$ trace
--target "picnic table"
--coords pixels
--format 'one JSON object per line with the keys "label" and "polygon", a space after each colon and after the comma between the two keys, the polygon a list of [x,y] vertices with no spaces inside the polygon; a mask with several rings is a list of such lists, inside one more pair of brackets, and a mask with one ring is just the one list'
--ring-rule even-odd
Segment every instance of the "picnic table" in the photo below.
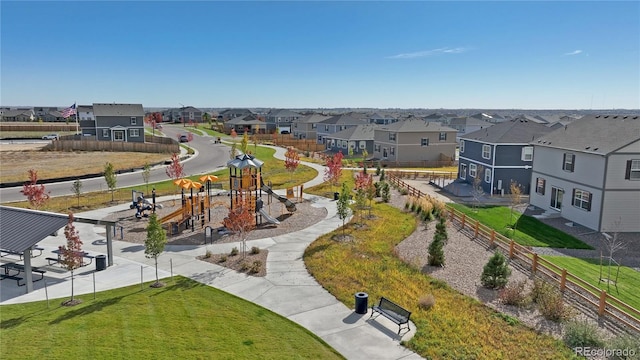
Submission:
{"label": "picnic table", "polygon": [[[25,271],[25,267],[23,264],[13,263],[5,263],[1,265],[0,264],[0,268],[4,269],[4,276],[1,278],[7,278],[17,280],[19,286],[23,286],[25,284],[20,284],[20,280],[23,279],[16,276]],[[32,273],[39,274],[40,278],[32,280],[35,282],[43,279],[46,271],[38,267],[31,267]],[[17,272],[13,275],[8,272],[12,270]]]}
{"label": "picnic table", "polygon": [[[0,257],[4,257],[10,255],[14,255],[19,256],[22,261],[24,254],[23,252],[18,252],[4,249],[0,249]],[[38,246],[34,246],[31,248],[32,252],[31,257],[36,257],[42,255],[44,248]],[[37,251],[36,250],[40,252],[36,255],[33,251]]]}
{"label": "picnic table", "polygon": [[[85,251],[79,251],[81,252],[77,252],[81,258],[81,266],[86,266],[92,264],[92,262],[95,257],[96,256],[89,255],[89,253]],[[59,249],[51,251],[56,254],[57,254],[57,258],[58,262],[61,262],[62,258],[62,250],[60,249]],[[90,261],[87,263],[85,263],[85,259],[87,259]],[[48,260],[51,258],[47,258]]]}

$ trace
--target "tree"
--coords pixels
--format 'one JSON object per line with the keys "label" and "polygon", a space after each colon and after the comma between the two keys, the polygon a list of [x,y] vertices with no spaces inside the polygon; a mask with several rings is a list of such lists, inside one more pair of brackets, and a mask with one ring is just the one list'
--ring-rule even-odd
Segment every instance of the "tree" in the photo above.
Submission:
{"label": "tree", "polygon": [[448,236],[446,223],[446,219],[443,215],[438,217],[439,221],[436,225],[436,234],[441,236],[442,239],[444,244],[446,244],[448,240]]}
{"label": "tree", "polygon": [[230,135],[232,138],[234,142],[237,137],[238,136],[236,131],[235,128],[232,128],[230,134]]}
{"label": "tree", "polygon": [[390,186],[388,182],[384,181],[382,181],[381,190],[381,195],[383,202],[388,203],[390,200]]}
{"label": "tree", "polygon": [[[607,285],[607,291],[609,291],[609,286],[611,282],[611,266],[613,261],[618,264],[613,257],[614,253],[627,247],[627,243],[622,239],[622,235],[616,230],[620,229],[622,222],[620,217],[615,221],[614,221],[610,227],[610,230],[613,230],[612,234],[605,232],[602,233],[603,237],[603,242],[604,246],[608,252],[608,262]],[[601,272],[601,281],[604,280],[602,274],[602,269]]]}
{"label": "tree", "polygon": [[50,192],[47,192],[43,184],[37,185],[38,178],[37,171],[33,169],[28,170],[29,181],[24,184],[21,193],[25,195],[31,207],[37,210],[41,207],[45,205],[50,198]]}
{"label": "tree", "polygon": [[372,176],[367,174],[363,171],[358,173],[357,173],[355,181],[356,197],[356,204],[359,209],[363,209],[365,205],[365,200],[370,200],[370,204],[369,215],[371,210],[371,202],[375,195],[375,188],[373,184]]}
{"label": "tree", "polygon": [[74,270],[78,268],[82,265],[83,253],[81,248],[83,243],[79,237],[79,233],[73,224],[74,220],[74,216],[73,213],[69,213],[68,222],[65,226],[64,230],[64,234],[67,241],[66,245],[58,247],[61,253],[61,265],[71,273],[71,299],[63,302],[63,305],[71,306],[80,303],[80,301],[74,299]]}
{"label": "tree", "polygon": [[237,143],[235,142],[233,142],[230,149],[230,158],[231,160],[235,159],[235,158],[238,154]]}
{"label": "tree", "polygon": [[242,138],[240,146],[240,149],[244,155],[248,153],[249,142],[248,131],[245,131]]}
{"label": "tree", "polygon": [[145,182],[146,186],[146,193],[148,193],[148,187],[150,179],[151,171],[151,167],[149,163],[148,162],[144,164],[144,166],[142,172],[143,181]]}
{"label": "tree", "polygon": [[513,221],[512,230],[513,228],[513,237],[515,237],[516,230],[518,221],[520,217],[518,216],[514,222],[513,220],[513,216],[514,211],[521,202],[521,198],[522,190],[521,186],[515,181],[512,180],[510,183],[510,192],[509,194],[511,207],[510,208],[510,218],[509,222]]}
{"label": "tree", "polygon": [[72,184],[72,189],[73,193],[77,196],[77,205],[79,208],[80,204],[80,198],[82,190],[82,185],[83,185],[80,179],[76,179]]}
{"label": "tree", "polygon": [[478,164],[476,174],[473,180],[472,185],[471,194],[476,202],[476,209],[480,205],[482,198],[485,193],[483,188],[482,179],[482,175],[484,172],[484,167]]}
{"label": "tree", "polygon": [[202,116],[203,122],[206,122],[209,126],[211,130],[212,128],[212,119],[210,114],[206,112],[204,112]]}
{"label": "tree", "polygon": [[367,165],[366,163],[368,155],[368,151],[365,149],[362,150],[363,161],[362,166],[363,164],[363,170],[364,174],[367,174]]}
{"label": "tree", "polygon": [[441,234],[435,233],[433,240],[430,244],[428,248],[428,264],[432,266],[444,266],[445,261],[444,252],[444,241]]}
{"label": "tree", "polygon": [[157,218],[157,213],[152,213],[149,218],[149,222],[147,228],[147,236],[144,244],[145,246],[145,256],[148,258],[153,258],[155,263],[156,282],[151,287],[161,287],[164,285],[159,281],[158,272],[158,257],[164,250],[166,242],[166,234]]}
{"label": "tree", "polygon": [[348,152],[349,160],[350,162],[354,155],[354,148],[350,145],[352,144],[348,144]]}
{"label": "tree", "polygon": [[333,191],[333,187],[337,185],[341,176],[342,170],[342,163],[343,155],[341,151],[327,158],[324,179],[325,181],[329,181]]}
{"label": "tree", "polygon": [[293,174],[299,165],[300,161],[300,157],[297,151],[292,147],[288,147],[288,148],[285,154],[285,161],[284,165],[286,169],[286,170],[290,172],[292,178]]}
{"label": "tree", "polygon": [[345,235],[345,224],[346,218],[350,215],[349,200],[349,195],[350,191],[346,183],[342,183],[342,187],[337,203],[337,212],[340,218],[343,222],[343,228],[342,226],[343,234],[343,238]]}
{"label": "tree", "polygon": [[496,251],[494,254],[485,265],[481,277],[481,282],[483,286],[494,289],[503,287],[507,284],[511,271],[508,266],[506,259],[500,251]]}
{"label": "tree", "polygon": [[189,142],[193,141],[194,136],[192,132],[188,132],[187,137],[187,141]]}
{"label": "tree", "polygon": [[238,201],[235,203],[233,208],[229,210],[227,217],[223,221],[223,225],[239,237],[242,243],[243,259],[246,255],[246,238],[249,232],[255,228],[255,218],[249,210],[250,208],[248,201],[240,195]]}
{"label": "tree", "polygon": [[116,188],[117,183],[117,179],[113,164],[109,162],[107,162],[104,167],[104,177],[107,184],[107,186],[111,192],[111,200],[113,203],[114,199],[114,192]]}
{"label": "tree", "polygon": [[179,157],[177,153],[173,153],[171,158],[171,162],[169,166],[165,169],[165,171],[168,177],[175,181],[183,177],[184,177],[184,170],[183,166],[180,162],[180,161]]}

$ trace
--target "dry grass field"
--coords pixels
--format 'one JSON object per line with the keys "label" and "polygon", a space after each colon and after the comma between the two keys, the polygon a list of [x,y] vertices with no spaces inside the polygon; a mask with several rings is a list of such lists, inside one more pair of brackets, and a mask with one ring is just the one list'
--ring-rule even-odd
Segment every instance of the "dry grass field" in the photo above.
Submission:
{"label": "dry grass field", "polygon": [[131,152],[63,152],[39,151],[44,144],[3,144],[0,148],[0,183],[27,181],[27,173],[29,169],[37,170],[39,179],[46,179],[103,172],[105,162],[111,162],[116,170],[143,167],[145,163],[156,163],[170,158],[169,154],[158,154]]}

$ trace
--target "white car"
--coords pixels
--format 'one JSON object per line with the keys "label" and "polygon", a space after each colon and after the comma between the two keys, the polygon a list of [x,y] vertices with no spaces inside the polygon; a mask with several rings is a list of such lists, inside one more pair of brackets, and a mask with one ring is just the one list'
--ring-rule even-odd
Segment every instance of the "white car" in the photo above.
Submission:
{"label": "white car", "polygon": [[59,139],[59,135],[54,133],[53,134],[49,134],[42,137],[43,140],[57,140]]}

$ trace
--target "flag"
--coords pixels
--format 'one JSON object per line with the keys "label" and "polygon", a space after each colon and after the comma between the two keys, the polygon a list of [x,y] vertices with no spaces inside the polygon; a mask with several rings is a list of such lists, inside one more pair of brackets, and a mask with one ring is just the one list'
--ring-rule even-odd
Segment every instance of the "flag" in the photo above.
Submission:
{"label": "flag", "polygon": [[67,118],[71,116],[76,114],[76,105],[75,103],[68,108],[67,108],[62,111],[62,116],[63,118]]}

